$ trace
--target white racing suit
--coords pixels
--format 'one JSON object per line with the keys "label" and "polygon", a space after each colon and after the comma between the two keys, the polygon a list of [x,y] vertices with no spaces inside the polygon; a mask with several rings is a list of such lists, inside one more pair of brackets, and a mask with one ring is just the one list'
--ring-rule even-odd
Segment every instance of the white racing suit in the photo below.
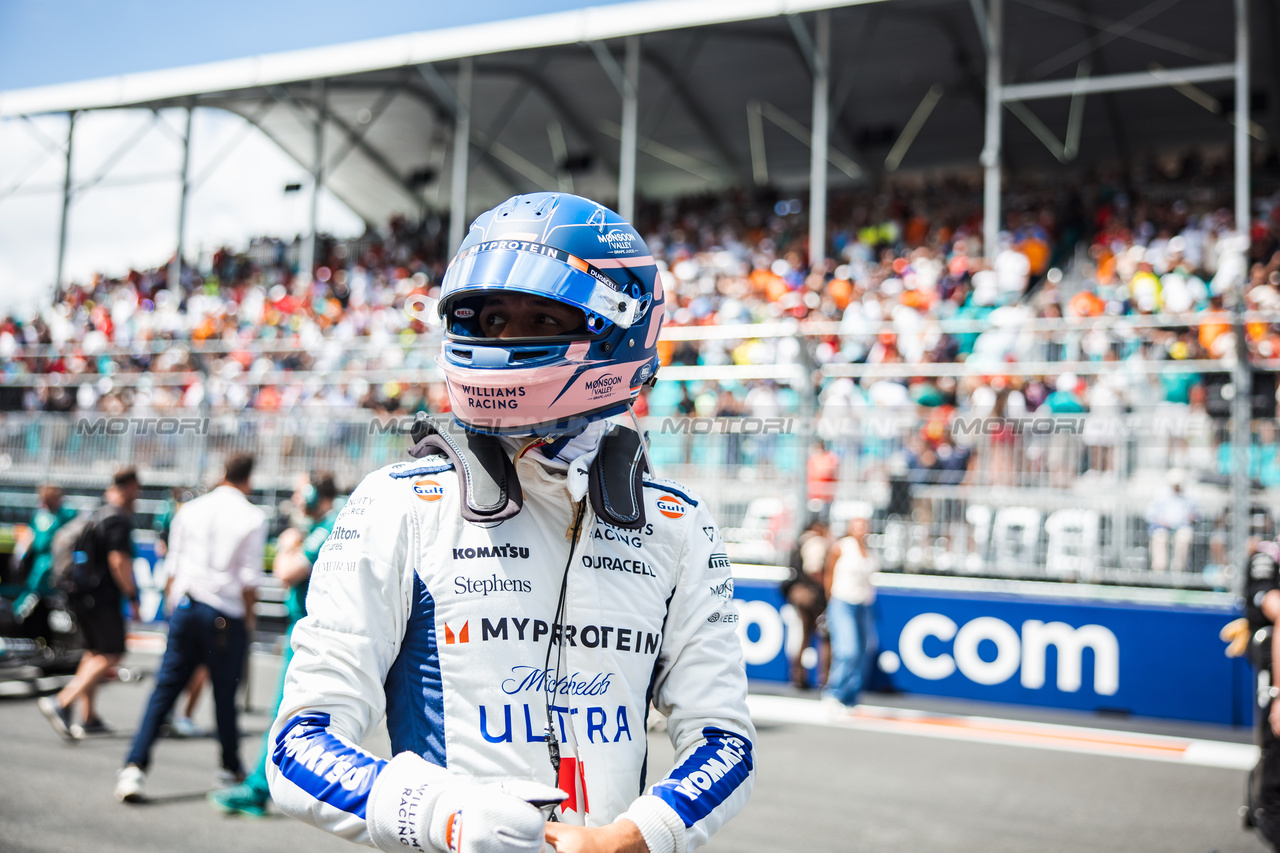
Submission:
{"label": "white racing suit", "polygon": [[[348,501],[312,571],[306,616],[293,630],[294,655],[272,737],[268,773],[272,796],[282,811],[353,841],[372,844],[366,821],[391,819],[366,812],[377,777],[388,764],[358,747],[385,714],[393,753],[411,752],[449,771],[479,779],[515,778],[554,784],[570,795],[555,811],[561,821],[600,827],[624,815],[638,825],[652,853],[693,850],[743,807],[752,789],[754,731],[746,705],[746,684],[729,566],[718,531],[703,503],[678,484],[645,478],[643,486],[644,529],[622,530],[597,518],[586,495],[595,438],[586,451],[568,463],[529,451],[515,463],[525,502],[518,516],[488,528],[461,519],[457,476],[443,456],[396,464],[367,476]],[[675,769],[646,790],[646,718],[650,700],[665,715],[676,754]],[[544,736],[548,690],[561,759],[557,778]],[[578,506],[586,513],[572,555],[570,535]],[[568,567],[565,615],[555,620],[566,563]],[[399,798],[377,794],[374,809],[398,809]]]}

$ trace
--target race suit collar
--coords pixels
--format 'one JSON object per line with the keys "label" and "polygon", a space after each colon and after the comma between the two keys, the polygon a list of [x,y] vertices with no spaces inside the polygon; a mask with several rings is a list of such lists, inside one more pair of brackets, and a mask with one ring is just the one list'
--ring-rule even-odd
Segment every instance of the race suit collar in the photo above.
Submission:
{"label": "race suit collar", "polygon": [[[522,454],[526,458],[535,460],[545,468],[554,472],[564,473],[568,471],[573,462],[585,454],[594,451],[609,425],[607,421],[597,421],[589,425],[573,437],[563,438],[551,443],[550,449],[556,451],[549,457],[538,451],[543,448],[535,447]],[[518,461],[521,451],[527,446],[529,439],[505,436],[500,436],[499,439],[514,461]]]}
{"label": "race suit collar", "polygon": [[[523,459],[548,474],[567,477],[566,485],[573,503],[579,502],[587,495],[589,483],[589,468],[597,453],[600,441],[610,425],[608,421],[598,421],[589,425],[579,433],[568,440],[552,458],[547,458],[533,448],[524,454]],[[498,438],[512,456],[518,466],[522,460],[517,456],[529,440],[504,436]]]}

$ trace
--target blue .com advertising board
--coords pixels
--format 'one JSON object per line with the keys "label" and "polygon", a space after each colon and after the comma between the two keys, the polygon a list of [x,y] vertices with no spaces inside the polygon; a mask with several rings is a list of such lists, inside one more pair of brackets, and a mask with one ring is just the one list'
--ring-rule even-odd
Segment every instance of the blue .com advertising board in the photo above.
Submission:
{"label": "blue .com advertising board", "polygon": [[[1245,726],[1252,720],[1251,673],[1246,661],[1226,658],[1218,630],[1237,615],[1232,598],[1220,595],[1108,590],[1041,584],[881,575],[875,607],[879,675],[894,691]],[[749,678],[774,681],[788,681],[788,653],[799,653],[799,622],[781,597],[776,581],[739,577],[734,583]]]}

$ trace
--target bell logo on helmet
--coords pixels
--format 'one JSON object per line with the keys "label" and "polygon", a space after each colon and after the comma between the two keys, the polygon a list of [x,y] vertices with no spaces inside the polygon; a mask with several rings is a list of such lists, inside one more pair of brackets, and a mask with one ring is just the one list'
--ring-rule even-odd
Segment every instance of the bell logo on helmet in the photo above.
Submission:
{"label": "bell logo on helmet", "polygon": [[676,519],[682,518],[686,511],[686,507],[676,498],[672,496],[662,496],[657,502],[657,506],[661,514],[667,518]]}
{"label": "bell logo on helmet", "polygon": [[458,319],[469,319],[475,315],[475,311],[473,309],[466,307],[459,307],[453,311],[454,317]]}
{"label": "bell logo on helmet", "polygon": [[416,495],[424,501],[433,502],[440,500],[444,494],[444,487],[434,480],[420,480],[414,483],[413,490]]}

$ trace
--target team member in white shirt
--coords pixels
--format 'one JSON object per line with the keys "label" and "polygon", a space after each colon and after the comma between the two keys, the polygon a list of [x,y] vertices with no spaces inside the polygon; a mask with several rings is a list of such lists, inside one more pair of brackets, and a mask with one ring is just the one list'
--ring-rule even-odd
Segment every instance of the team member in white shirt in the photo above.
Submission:
{"label": "team member in white shirt", "polygon": [[161,725],[198,664],[206,664],[211,677],[224,776],[237,779],[243,776],[239,755],[239,738],[234,698],[240,681],[257,588],[263,577],[263,559],[267,526],[265,513],[247,499],[254,458],[246,455],[228,459],[224,481],[209,493],[182,506],[173,519],[167,562],[173,580],[171,594],[176,603],[171,616],[168,642],[155,687],[126,760],[117,777],[116,797],[124,802],[141,802],[151,750]]}

